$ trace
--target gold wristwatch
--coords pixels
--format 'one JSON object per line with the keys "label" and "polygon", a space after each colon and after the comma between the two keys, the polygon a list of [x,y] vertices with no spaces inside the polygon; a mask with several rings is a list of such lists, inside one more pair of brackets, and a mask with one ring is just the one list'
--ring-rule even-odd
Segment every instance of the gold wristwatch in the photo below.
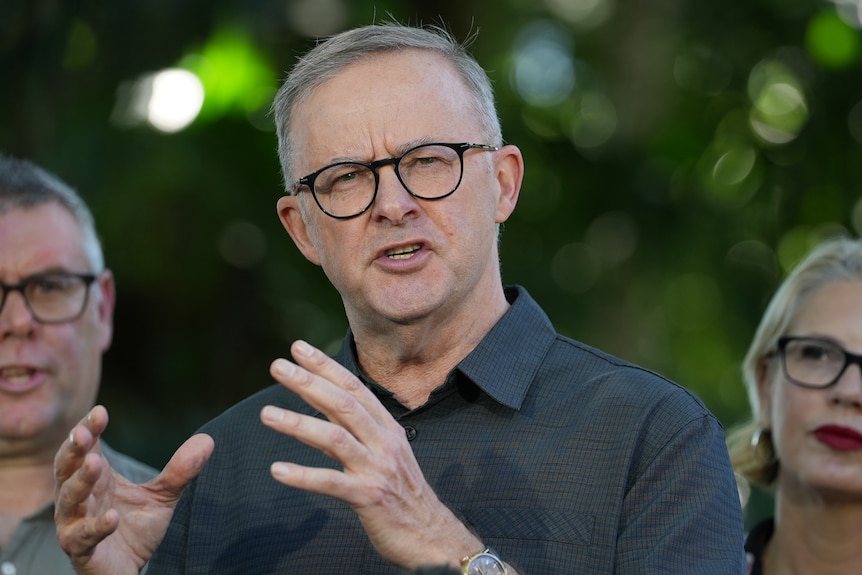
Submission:
{"label": "gold wristwatch", "polygon": [[498,554],[491,547],[484,550],[470,556],[465,556],[461,561],[461,575],[507,575],[507,567]]}

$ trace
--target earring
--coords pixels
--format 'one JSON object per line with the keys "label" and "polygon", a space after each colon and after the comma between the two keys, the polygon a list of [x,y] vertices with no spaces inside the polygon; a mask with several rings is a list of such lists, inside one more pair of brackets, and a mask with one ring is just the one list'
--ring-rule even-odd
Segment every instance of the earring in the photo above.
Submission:
{"label": "earring", "polygon": [[758,428],[752,435],[750,444],[753,454],[755,460],[764,465],[770,465],[776,462],[776,458],[770,430]]}

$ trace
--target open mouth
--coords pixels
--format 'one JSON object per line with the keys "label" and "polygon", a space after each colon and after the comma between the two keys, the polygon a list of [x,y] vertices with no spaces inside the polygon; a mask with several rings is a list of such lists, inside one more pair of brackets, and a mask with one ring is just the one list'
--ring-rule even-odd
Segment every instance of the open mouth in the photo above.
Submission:
{"label": "open mouth", "polygon": [[391,250],[388,250],[385,254],[388,258],[397,260],[398,259],[408,259],[414,254],[421,249],[421,244],[414,244],[412,245],[399,247]]}
{"label": "open mouth", "polygon": [[36,370],[32,368],[14,366],[0,369],[0,380],[3,380],[7,385],[16,386],[22,386],[28,383],[36,372]]}

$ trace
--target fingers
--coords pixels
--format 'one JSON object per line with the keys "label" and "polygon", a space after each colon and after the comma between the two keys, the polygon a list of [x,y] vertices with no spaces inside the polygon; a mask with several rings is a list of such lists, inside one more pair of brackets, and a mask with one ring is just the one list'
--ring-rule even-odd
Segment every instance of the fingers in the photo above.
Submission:
{"label": "fingers", "polygon": [[[345,424],[350,423],[351,417],[361,413],[369,415],[377,422],[388,422],[392,418],[372,393],[349,371],[324,353],[303,341],[296,341],[290,348],[297,365],[282,359],[275,360],[271,367],[271,373],[276,380],[299,395],[308,403],[326,415],[332,421]],[[360,422],[360,429],[366,428],[365,421]]]}
{"label": "fingers", "polygon": [[111,508],[103,513],[90,517],[89,501],[104,470],[102,456],[97,453],[86,453],[81,459],[80,467],[61,483],[57,483],[55,494],[55,519],[58,537],[64,550],[71,555],[85,555],[91,553],[93,548],[101,541],[116,530],[119,523],[119,514]]}
{"label": "fingers", "polygon": [[70,431],[67,440],[62,444],[55,457],[54,467],[56,479],[61,482],[67,478],[81,465],[83,457],[95,448],[98,452],[98,439],[107,427],[108,421],[108,415],[106,410],[102,405],[97,405]]}
{"label": "fingers", "polygon": [[358,481],[348,475],[332,469],[307,467],[285,462],[274,462],[270,469],[273,478],[285,485],[311,492],[338,498],[353,506],[359,506],[367,502],[363,491]]}
{"label": "fingers", "polygon": [[119,513],[112,509],[97,517],[76,522],[72,524],[63,524],[57,521],[57,535],[61,548],[73,559],[87,556],[92,554],[97,545],[110,535],[115,532],[119,524]]}
{"label": "fingers", "polygon": [[289,435],[302,442],[321,451],[333,460],[339,461],[347,467],[353,467],[364,464],[369,456],[367,448],[344,428],[331,422],[314,417],[304,415],[272,406],[265,406],[261,412],[261,421],[270,428],[284,434]]}
{"label": "fingers", "polygon": [[166,465],[160,475],[149,483],[151,487],[161,491],[164,498],[169,499],[178,499],[185,487],[197,476],[211,456],[214,449],[214,440],[208,435],[201,433],[193,436],[185,441],[177,450]]}

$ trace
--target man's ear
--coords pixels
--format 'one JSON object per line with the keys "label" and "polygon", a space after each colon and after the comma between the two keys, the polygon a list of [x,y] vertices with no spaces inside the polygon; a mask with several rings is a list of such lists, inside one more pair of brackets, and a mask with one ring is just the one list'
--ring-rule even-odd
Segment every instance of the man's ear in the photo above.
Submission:
{"label": "man's ear", "polygon": [[113,317],[116,298],[115,289],[115,283],[112,272],[107,268],[97,276],[96,281],[99,292],[99,297],[97,305],[98,322],[100,333],[100,344],[102,352],[106,352],[110,347],[112,341],[113,329]]}
{"label": "man's ear", "polygon": [[280,198],[277,203],[277,209],[280,221],[301,253],[311,262],[319,266],[321,263],[315,248],[308,232],[307,226],[302,217],[299,205],[299,197],[292,195],[287,195]]}
{"label": "man's ear", "polygon": [[497,203],[496,223],[501,223],[506,221],[514,210],[518,200],[524,173],[524,161],[520,149],[513,145],[506,145],[496,152],[494,165],[495,175],[499,189],[499,195]]}

